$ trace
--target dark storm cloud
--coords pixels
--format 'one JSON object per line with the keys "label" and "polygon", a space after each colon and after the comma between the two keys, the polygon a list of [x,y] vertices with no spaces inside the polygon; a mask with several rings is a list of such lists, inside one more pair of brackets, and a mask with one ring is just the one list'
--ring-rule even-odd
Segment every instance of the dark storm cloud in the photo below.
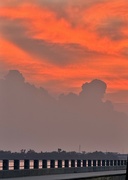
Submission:
{"label": "dark storm cloud", "polygon": [[102,23],[101,21],[101,23],[96,29],[96,31],[100,37],[106,37],[114,41],[125,39],[126,37],[121,30],[123,28],[127,26],[126,22],[125,22],[122,20],[117,18],[113,19],[108,18],[107,20],[104,19]]}
{"label": "dark storm cloud", "polygon": [[[1,148],[23,149],[23,147],[28,148],[33,148],[38,147],[38,150],[51,149],[61,147],[66,149],[71,148],[75,149],[77,144],[81,144],[84,150],[97,149],[100,145],[100,151],[107,147],[107,149],[119,151],[117,150],[123,149],[119,147],[127,148],[127,136],[128,134],[127,129],[128,125],[127,118],[125,114],[114,111],[112,103],[108,101],[103,102],[103,97],[106,91],[106,83],[100,80],[95,79],[82,85],[82,89],[79,95],[77,95],[72,92],[66,95],[60,95],[58,100],[53,99],[44,88],[36,88],[36,87],[26,82],[23,76],[20,72],[15,70],[11,70],[0,83],[0,111],[1,119],[0,134]],[[6,128],[6,134],[4,133]]]}
{"label": "dark storm cloud", "polygon": [[7,20],[6,18],[2,18],[4,19],[1,19],[1,32],[3,35],[3,37],[8,39],[9,40],[17,46],[25,51],[31,55],[33,55],[38,58],[49,61],[50,62],[59,65],[65,65],[73,63],[78,62],[81,60],[87,60],[92,57],[97,56],[103,55],[102,53],[98,53],[94,51],[88,50],[87,48],[83,47],[79,44],[72,43],[66,44],[54,43],[48,42],[44,40],[40,40],[36,39],[30,37],[29,33],[24,27],[22,23],[22,20]]}

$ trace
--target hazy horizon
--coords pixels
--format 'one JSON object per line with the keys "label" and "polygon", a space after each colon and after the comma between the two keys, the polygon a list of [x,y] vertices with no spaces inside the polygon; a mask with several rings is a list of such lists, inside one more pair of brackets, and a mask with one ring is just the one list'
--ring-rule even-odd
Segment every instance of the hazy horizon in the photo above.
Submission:
{"label": "hazy horizon", "polygon": [[62,94],[56,99],[50,95],[46,89],[42,88],[38,88],[26,81],[22,74],[16,70],[10,70],[4,79],[0,79],[0,108],[1,120],[0,133],[1,149],[12,150],[29,149],[33,149],[37,151],[51,151],[60,148],[68,151],[73,150],[77,151],[81,144],[81,150],[86,151],[96,151],[94,150],[102,151],[127,152],[127,139],[128,133],[127,129],[128,125],[128,117],[123,113],[114,110],[113,103],[107,100],[103,102],[103,100],[107,87],[106,83],[100,80],[95,79],[90,82],[86,82],[81,86],[81,90],[78,95],[72,92],[68,94]]}

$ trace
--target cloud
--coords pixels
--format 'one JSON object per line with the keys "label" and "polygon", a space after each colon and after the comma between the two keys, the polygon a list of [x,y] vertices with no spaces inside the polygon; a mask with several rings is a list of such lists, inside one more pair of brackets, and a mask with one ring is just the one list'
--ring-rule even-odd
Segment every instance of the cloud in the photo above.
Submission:
{"label": "cloud", "polygon": [[1,48],[0,55],[1,76],[8,69],[19,69],[29,81],[37,85],[47,85],[44,87],[51,88],[52,92],[58,91],[69,92],[69,89],[77,89],[76,92],[80,89],[80,86],[85,80],[90,81],[95,78],[102,79],[108,84],[108,91],[116,91],[122,89],[127,89],[127,69],[128,65],[127,56],[127,39],[128,35],[127,28],[127,13],[128,5],[127,0],[117,0],[113,1],[107,0],[52,0],[21,0],[23,1],[15,0],[5,0],[0,3],[0,34],[1,32],[0,43]]}
{"label": "cloud", "polygon": [[[119,53],[119,50],[123,44],[120,46],[115,46],[113,41],[118,40],[120,44],[120,40],[125,40],[127,36],[125,32],[124,33],[124,28],[127,23],[125,16],[121,13],[127,9],[126,2],[121,3],[120,0],[112,2],[108,0],[101,1],[99,0],[95,1],[93,0],[89,1],[89,0],[85,1],[81,0],[81,4],[79,0],[73,1],[60,1],[56,0],[52,1],[37,1],[23,1],[17,6],[12,8],[4,7],[1,11],[1,15],[6,18],[15,20],[17,19],[23,20],[23,24],[27,27],[27,35],[31,34],[32,37],[42,40],[48,41],[53,43],[68,44],[78,44],[83,47],[83,46],[93,52],[94,51],[102,53],[111,54]],[[107,6],[110,11],[108,15],[106,8]],[[33,12],[34,14],[28,13],[28,9]],[[117,12],[114,14],[115,10]]]}
{"label": "cloud", "polygon": [[[88,144],[92,147],[91,143],[99,143],[99,147],[100,146],[100,142],[105,148],[106,144],[110,149],[113,147],[117,147],[118,149],[117,144],[122,141],[119,140],[122,140],[118,136],[118,132],[121,132],[125,130],[124,123],[127,127],[128,120],[127,122],[127,117],[122,113],[120,113],[114,110],[114,108],[113,104],[109,101],[107,101],[103,102],[103,96],[105,95],[106,91],[106,83],[100,80],[93,80],[92,82],[86,83],[82,85],[82,90],[79,95],[74,94],[70,93],[66,95],[62,94],[60,97],[60,105],[64,107],[63,108],[67,110],[66,112],[68,112],[69,120],[71,120],[71,124],[73,123],[76,125],[73,125],[73,130],[78,134],[82,134],[82,138],[83,136],[85,141],[86,146]],[[126,134],[121,134],[123,143],[125,142],[125,138]],[[70,123],[69,121],[68,125],[71,129]],[[81,138],[78,142],[82,142]],[[126,145],[122,144],[122,148]],[[78,119],[79,125],[76,122]],[[75,122],[72,121],[72,120],[73,118]],[[114,142],[114,146],[112,145]],[[79,131],[80,129],[81,133]],[[77,128],[74,127],[76,126]]]}
{"label": "cloud", "polygon": [[123,103],[125,102],[121,103],[114,103],[114,107],[116,111],[123,112],[127,114],[128,117],[128,110],[127,112],[128,108],[128,103]]}
{"label": "cloud", "polygon": [[71,43],[55,43],[49,42],[45,40],[41,40],[30,37],[27,31],[23,25],[21,20],[17,20],[13,21],[7,20],[5,22],[3,17],[3,24],[1,20],[1,31],[4,37],[5,38],[9,40],[21,49],[30,54],[31,55],[33,55],[39,58],[50,62],[54,64],[61,65],[65,65],[74,63],[90,59],[91,57],[103,55],[102,53],[98,53],[94,51],[89,50],[89,49],[84,47],[79,44]]}
{"label": "cloud", "polygon": [[95,98],[100,100],[102,100],[103,97],[105,93],[107,85],[102,81],[100,80],[94,79],[96,80],[94,80],[90,83],[86,83],[82,85],[82,90],[80,94],[80,96],[85,96],[86,98],[90,97],[89,98],[91,97],[93,101],[94,100],[95,102]]}
{"label": "cloud", "polygon": [[128,89],[124,90],[120,90],[112,93],[111,91],[111,93],[107,93],[106,96],[107,99],[111,99],[111,101],[118,103],[128,103]]}
{"label": "cloud", "polygon": [[107,2],[109,0],[85,0],[87,1],[81,0],[60,0],[55,0],[51,1],[47,0],[36,0],[38,1],[33,0],[31,1],[27,1],[36,5],[44,7],[51,11],[55,13],[57,18],[60,19],[64,19],[69,22],[71,26],[75,28],[76,27],[81,23],[84,23],[85,26],[86,22],[85,24],[83,20],[83,10],[85,13],[86,9],[87,9],[92,7],[98,4]]}
{"label": "cloud", "polygon": [[[105,99],[111,100],[113,103],[115,111],[116,110],[120,112],[123,112],[127,114],[128,117],[128,89],[124,90],[120,90],[115,92],[108,93],[105,95]],[[128,77],[126,80],[127,82]]]}
{"label": "cloud", "polygon": [[17,70],[10,70],[9,72],[5,77],[6,80],[9,81],[19,83],[24,83],[25,80],[22,74]]}
{"label": "cloud", "polygon": [[127,58],[128,58],[128,47],[125,47],[121,49],[121,55],[122,55]]}
{"label": "cloud", "polygon": [[[14,22],[13,21],[9,21],[5,23],[5,26],[3,22],[2,28],[1,28],[5,38],[9,39],[12,42],[20,48],[29,53],[32,55],[34,55],[41,59],[45,59],[51,62],[63,65],[68,63],[71,58],[75,59],[74,52],[74,51],[66,47],[66,45],[59,44],[55,43],[47,42],[44,40],[40,40],[34,39],[26,35],[26,31],[24,27],[21,25],[19,25],[18,21]],[[74,46],[74,45],[67,45],[72,47],[73,50]]]}
{"label": "cloud", "polygon": [[24,147],[27,148],[31,148],[37,150],[52,150],[61,147],[67,150],[73,149],[77,151],[76,146],[80,144],[82,145],[83,149],[89,151],[90,149],[95,150],[100,146],[100,150],[105,150],[106,148],[111,151],[121,151],[123,146],[127,150],[127,127],[128,123],[125,114],[114,111],[112,103],[108,101],[103,102],[103,97],[106,91],[106,83],[100,80],[96,79],[90,82],[83,84],[81,92],[77,95],[72,92],[66,95],[64,94],[60,96],[58,100],[56,100],[50,96],[48,92],[43,88],[37,88],[26,81],[23,76],[19,71],[15,70],[11,70],[0,82],[0,108],[1,120],[0,133],[1,149],[11,149],[18,150]]}
{"label": "cloud", "polygon": [[19,2],[16,0],[4,0],[6,1],[1,1],[0,3],[0,7],[3,7],[8,5],[9,6],[14,6],[19,5]]}
{"label": "cloud", "polygon": [[97,28],[96,30],[99,36],[101,37],[105,37],[109,38],[113,41],[122,40],[126,38],[127,37],[123,34],[122,29],[123,28],[127,27],[126,26],[126,22],[125,22],[122,20],[118,18],[112,19],[111,17],[110,19],[108,18],[107,20],[103,20],[103,22],[101,22],[101,23]]}

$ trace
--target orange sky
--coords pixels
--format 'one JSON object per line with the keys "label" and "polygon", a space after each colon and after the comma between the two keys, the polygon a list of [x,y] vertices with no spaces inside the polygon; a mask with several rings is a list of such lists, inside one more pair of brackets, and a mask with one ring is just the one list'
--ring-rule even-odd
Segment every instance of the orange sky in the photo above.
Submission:
{"label": "orange sky", "polygon": [[[96,78],[100,79],[106,82],[108,87],[108,92],[125,92],[126,95],[122,98],[122,101],[128,102],[128,98],[125,97],[128,95],[128,0],[51,0],[21,0],[23,1],[15,0],[0,0],[0,76],[1,78],[6,74],[9,69],[19,69],[28,81],[38,86],[42,86],[53,93],[67,92],[71,91],[75,92],[79,92],[81,86],[85,81],[89,81]],[[121,100],[121,98],[117,98],[117,102]]]}

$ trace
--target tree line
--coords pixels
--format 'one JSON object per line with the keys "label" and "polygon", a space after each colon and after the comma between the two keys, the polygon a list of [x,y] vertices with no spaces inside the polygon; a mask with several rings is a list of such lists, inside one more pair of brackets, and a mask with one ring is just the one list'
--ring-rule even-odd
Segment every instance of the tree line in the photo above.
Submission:
{"label": "tree line", "polygon": [[45,152],[35,152],[35,151],[31,149],[27,151],[28,150],[23,149],[19,152],[3,151],[2,149],[0,152],[0,159],[8,159],[12,160],[15,159],[19,159],[23,160],[25,159],[29,159],[34,160],[32,159],[37,159],[42,160],[40,159],[52,160],[50,159],[56,160],[75,159],[87,159],[94,160],[92,159],[99,160],[110,160],[108,159],[118,160],[121,154],[117,153],[109,152],[104,152],[98,151],[92,152],[88,152],[82,151],[84,152],[79,152],[79,153],[74,151],[68,152],[64,151],[60,149],[57,150],[59,151]]}

